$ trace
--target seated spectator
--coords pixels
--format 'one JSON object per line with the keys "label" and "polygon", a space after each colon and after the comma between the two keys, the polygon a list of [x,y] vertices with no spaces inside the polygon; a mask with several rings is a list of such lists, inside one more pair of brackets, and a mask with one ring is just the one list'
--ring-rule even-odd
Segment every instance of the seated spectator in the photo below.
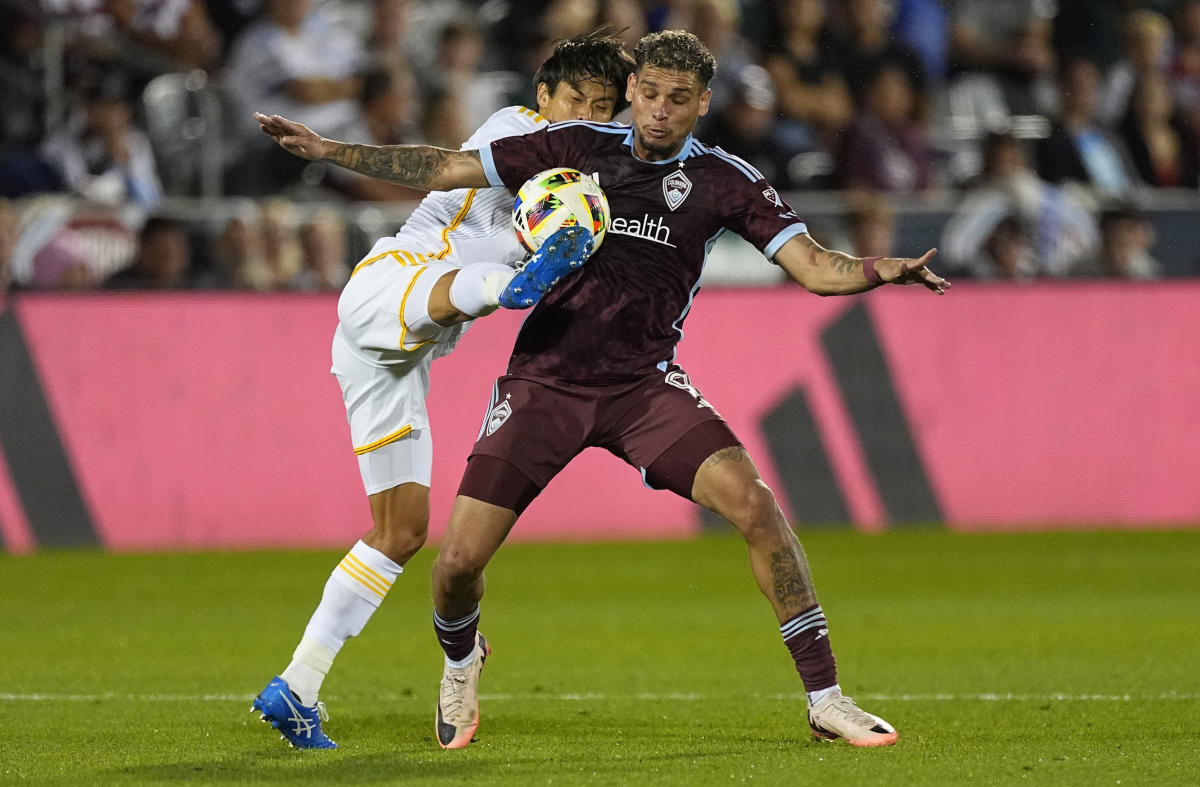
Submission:
{"label": "seated spectator", "polygon": [[903,42],[921,57],[924,70],[932,83],[941,84],[945,81],[948,69],[950,30],[949,10],[943,0],[896,0],[892,32],[897,40]]}
{"label": "seated spectator", "polygon": [[298,220],[296,206],[285,198],[272,198],[260,204],[256,227],[262,243],[262,254],[246,259],[240,273],[241,286],[260,291],[286,290],[290,281],[301,268],[303,253],[296,235]]}
{"label": "seated spectator", "polygon": [[1083,277],[1146,280],[1158,278],[1161,274],[1161,264],[1150,253],[1155,241],[1155,233],[1148,216],[1131,206],[1118,206],[1101,212],[1101,244],[1098,254],[1090,258],[1073,271],[1074,275]]}
{"label": "seated spectator", "polygon": [[735,0],[695,0],[685,28],[696,34],[709,49],[720,65],[709,86],[712,90],[709,113],[725,109],[737,89],[739,76],[747,66],[756,65],[759,59],[758,52],[739,34],[740,14],[739,3]]}
{"label": "seated spectator", "polygon": [[951,63],[959,74],[982,74],[996,81],[1009,114],[1029,114],[1037,109],[1035,97],[1039,83],[1049,78],[1053,71],[1056,60],[1051,44],[1053,4],[1035,0],[956,0],[951,7]]}
{"label": "seated spectator", "polygon": [[906,73],[894,64],[884,62],[868,82],[859,114],[845,132],[837,153],[837,170],[843,188],[862,189],[896,193],[910,193],[932,187],[930,148],[923,127],[915,120],[916,98],[911,81]]}
{"label": "seated spectator", "polygon": [[1114,197],[1126,194],[1134,182],[1131,170],[1118,143],[1097,122],[1099,107],[1099,72],[1095,63],[1086,57],[1077,56],[1064,62],[1059,81],[1059,116],[1052,121],[1050,135],[1038,142],[1036,150],[1036,169],[1039,176],[1052,183],[1072,182],[1088,187],[1103,197]]}
{"label": "seated spectator", "polygon": [[886,64],[894,65],[908,75],[920,103],[928,81],[922,59],[913,49],[892,35],[887,26],[888,18],[884,0],[847,0],[843,3],[846,31],[839,41],[839,68],[852,95],[860,102],[872,77]]}
{"label": "seated spectator", "polygon": [[138,245],[133,264],[109,277],[104,283],[105,289],[122,290],[161,290],[185,288],[190,286],[192,252],[188,228],[182,221],[157,216],[146,220],[138,236]]}
{"label": "seated spectator", "polygon": [[198,278],[198,286],[212,288],[252,289],[249,272],[260,270],[265,267],[262,232],[259,224],[258,207],[251,202],[247,202],[237,214],[228,219],[212,241],[210,265]]}
{"label": "seated spectator", "polygon": [[794,188],[798,185],[788,175],[788,162],[792,156],[802,151],[789,149],[779,131],[775,113],[776,95],[769,75],[761,66],[749,65],[739,73],[728,104],[722,109],[710,113],[706,118],[703,140],[745,160],[761,172],[766,179],[780,189]]}
{"label": "seated spectator", "polygon": [[105,8],[115,24],[116,32],[129,42],[141,47],[145,53],[161,58],[160,72],[211,68],[216,64],[220,49],[218,34],[208,15],[205,4],[196,0],[173,0],[169,3],[158,0],[105,0]]}
{"label": "seated spectator", "polygon": [[359,120],[357,98],[361,86],[359,74],[365,65],[365,54],[359,41],[347,30],[339,28],[319,12],[313,12],[311,0],[265,0],[265,15],[245,28],[232,48],[223,81],[233,101],[236,125],[241,129],[243,150],[233,173],[240,176],[234,186],[239,193],[272,194],[294,182],[307,163],[285,152],[260,133],[251,113],[279,114],[306,125],[330,137],[346,139]]}
{"label": "seated spectator", "polygon": [[1135,84],[1146,75],[1164,73],[1169,61],[1172,38],[1171,24],[1165,16],[1149,9],[1137,9],[1126,16],[1121,27],[1121,35],[1123,56],[1108,70],[1104,78],[1097,118],[1099,123],[1106,127],[1114,127],[1123,119],[1128,111]]}
{"label": "seated spectator", "polygon": [[789,143],[798,148],[830,150],[837,133],[853,120],[854,105],[849,91],[839,69],[837,55],[826,27],[826,14],[822,0],[785,0],[778,4],[772,23],[773,41],[768,45],[766,66],[778,90],[783,131],[795,139]]}
{"label": "seated spectator", "polygon": [[41,155],[60,175],[67,189],[88,200],[106,204],[117,204],[130,200],[150,211],[161,200],[162,190],[151,145],[146,135],[133,125],[131,104],[127,84],[120,75],[110,73],[94,77],[86,87],[83,109],[69,118],[63,128],[50,136],[42,146]]}
{"label": "seated spectator", "polygon": [[1195,189],[1200,185],[1200,139],[1177,110],[1168,78],[1161,72],[1147,72],[1142,74],[1134,84],[1129,108],[1119,127],[1119,137],[1129,155],[1136,173],[1145,184],[1156,187],[1175,187]]}
{"label": "seated spectator", "polygon": [[[1014,246],[1021,248],[1018,230],[1026,234],[1031,254],[1026,262],[999,266],[1004,270],[1039,276],[1065,276],[1083,259],[1094,252],[1099,240],[1095,221],[1087,208],[1069,192],[1042,180],[1029,168],[1022,142],[1009,134],[991,134],[985,140],[983,148],[984,167],[980,179],[966,191],[944,228],[939,247],[947,269],[972,277],[995,277],[997,260],[1012,262],[1025,259],[1025,254],[1014,254]],[[1017,225],[1005,228],[999,238],[992,238],[996,230],[1008,218]],[[989,252],[989,239],[994,245]]]}
{"label": "seated spectator", "polygon": [[1004,279],[1016,281],[1028,281],[1039,273],[1034,253],[1032,233],[1017,217],[1009,215],[1002,218],[998,224],[993,228],[981,247],[979,263],[973,270],[974,277],[980,279]]}
{"label": "seated spectator", "polygon": [[326,209],[318,212],[300,226],[299,239],[302,252],[302,267],[290,278],[289,289],[311,292],[324,291],[340,291],[348,279],[350,271],[347,265],[346,225],[339,213]]}

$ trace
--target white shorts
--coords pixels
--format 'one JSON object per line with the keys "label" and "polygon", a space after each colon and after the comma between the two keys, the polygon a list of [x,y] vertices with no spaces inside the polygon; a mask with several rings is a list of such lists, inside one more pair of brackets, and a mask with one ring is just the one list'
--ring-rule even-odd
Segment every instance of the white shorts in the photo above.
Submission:
{"label": "white shorts", "polygon": [[426,307],[430,290],[440,277],[457,266],[396,249],[397,238],[385,238],[357,266],[338,302],[339,323],[332,344],[332,372],[341,387],[354,448],[368,495],[406,482],[431,483],[432,444],[425,401],[428,392],[430,365],[434,359],[451,351],[465,328],[465,323],[444,329],[429,320]]}

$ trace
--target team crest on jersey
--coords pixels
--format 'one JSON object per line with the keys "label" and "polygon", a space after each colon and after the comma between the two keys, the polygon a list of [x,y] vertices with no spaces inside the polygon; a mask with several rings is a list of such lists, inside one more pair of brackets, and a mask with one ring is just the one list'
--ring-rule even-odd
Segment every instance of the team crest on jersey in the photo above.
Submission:
{"label": "team crest on jersey", "polygon": [[507,399],[494,407],[489,414],[486,429],[486,433],[489,437],[504,424],[512,414],[512,409]]}
{"label": "team crest on jersey", "polygon": [[776,191],[772,186],[762,191],[762,194],[767,200],[772,202],[776,207],[783,207],[783,204]]}
{"label": "team crest on jersey", "polygon": [[693,184],[682,172],[676,171],[664,177],[662,185],[665,200],[670,210],[674,211],[681,205],[690,193]]}

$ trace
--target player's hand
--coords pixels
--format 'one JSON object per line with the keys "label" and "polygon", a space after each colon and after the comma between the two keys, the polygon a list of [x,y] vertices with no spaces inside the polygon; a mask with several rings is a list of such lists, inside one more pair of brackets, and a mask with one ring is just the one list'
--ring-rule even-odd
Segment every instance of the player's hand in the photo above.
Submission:
{"label": "player's hand", "polygon": [[938,276],[927,267],[928,262],[937,252],[936,248],[928,250],[920,259],[883,257],[875,261],[875,269],[881,280],[886,283],[906,285],[919,283],[937,294],[943,294],[951,286],[950,282]]}
{"label": "player's hand", "polygon": [[254,112],[254,117],[263,132],[275,139],[278,144],[289,152],[304,159],[316,161],[325,159],[333,150],[337,143],[320,136],[305,126],[277,115],[268,116]]}

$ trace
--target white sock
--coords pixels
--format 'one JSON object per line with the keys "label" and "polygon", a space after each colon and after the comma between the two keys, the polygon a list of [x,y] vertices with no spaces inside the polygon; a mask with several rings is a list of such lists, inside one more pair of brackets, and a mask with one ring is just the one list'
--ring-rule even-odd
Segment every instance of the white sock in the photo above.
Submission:
{"label": "white sock", "polygon": [[451,285],[449,295],[451,303],[461,312],[476,317],[492,313],[499,305],[499,296],[516,273],[509,266],[497,263],[475,263],[461,268]]}
{"label": "white sock", "polygon": [[811,707],[828,696],[835,693],[841,693],[840,684],[834,684],[836,685],[812,692],[807,692],[808,703]]}
{"label": "white sock", "polygon": [[321,686],[337,654],[347,640],[361,632],[403,569],[382,553],[359,541],[335,568],[325,586],[322,598],[311,618],[287,668],[280,675],[304,705],[314,705]]}

